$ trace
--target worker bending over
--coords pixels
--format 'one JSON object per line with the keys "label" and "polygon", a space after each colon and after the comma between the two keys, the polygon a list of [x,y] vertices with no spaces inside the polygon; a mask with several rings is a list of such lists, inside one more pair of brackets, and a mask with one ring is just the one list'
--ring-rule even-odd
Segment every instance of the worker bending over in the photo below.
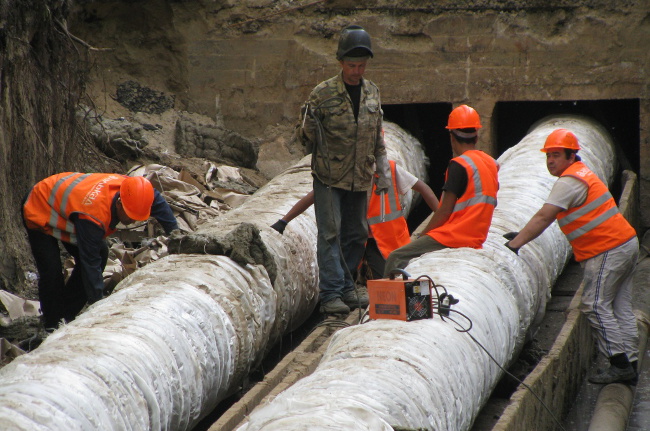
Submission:
{"label": "worker bending over", "polygon": [[[108,247],[105,238],[116,230],[116,225],[120,222],[127,225],[137,221],[143,221],[152,216],[158,220],[167,234],[179,227],[171,209],[161,194],[143,177],[128,177],[123,175],[106,173],[85,173],[66,172],[51,176],[37,183],[25,198],[22,209],[23,218],[32,252],[39,275],[38,288],[44,326],[48,329],[55,328],[61,320],[71,322],[87,303],[91,304],[102,299],[104,290],[103,273],[108,257]],[[67,282],[64,278],[58,241],[62,243],[66,250],[74,257],[75,265]]]}
{"label": "worker bending over", "polygon": [[391,270],[397,268],[402,269],[406,267],[410,260],[425,253],[446,248],[457,248],[462,247],[481,248],[486,239],[497,199],[498,183],[498,163],[486,153],[475,149],[478,138],[478,129],[482,127],[478,113],[472,108],[466,105],[461,105],[450,112],[447,128],[450,132],[450,140],[454,158],[450,161],[445,176],[445,181],[439,209],[431,217],[421,236],[412,242],[391,252],[386,262],[384,277],[388,277]]}
{"label": "worker bending over", "polygon": [[[433,212],[437,211],[439,203],[437,198],[431,188],[425,183],[401,167],[394,160],[389,160],[392,182],[388,192],[378,195],[374,192],[376,188],[373,181],[372,190],[368,195],[368,206],[367,219],[369,228],[367,241],[363,259],[371,272],[369,279],[377,279],[383,276],[386,258],[394,250],[410,242],[410,235],[403,210],[402,197],[411,189],[419,193]],[[314,202],[314,194],[312,190],[295,204],[284,216],[271,226],[281,234],[289,222],[302,213]],[[353,309],[356,304],[352,302],[348,306]]]}
{"label": "worker bending over", "polygon": [[557,219],[561,229],[571,244],[575,258],[584,269],[582,284],[583,290],[580,309],[584,312],[596,334],[599,351],[609,359],[610,366],[589,378],[591,383],[604,384],[618,382],[635,384],[637,379],[638,341],[637,325],[631,302],[631,293],[634,270],[638,259],[639,245],[635,230],[621,214],[607,187],[582,161],[577,153],[580,148],[577,137],[567,129],[557,129],[548,136],[541,151],[546,152],[546,165],[550,174],[559,178],[554,185],[545,203],[520,232],[511,232],[504,235],[508,240],[506,246],[515,253],[524,245],[537,237]]}

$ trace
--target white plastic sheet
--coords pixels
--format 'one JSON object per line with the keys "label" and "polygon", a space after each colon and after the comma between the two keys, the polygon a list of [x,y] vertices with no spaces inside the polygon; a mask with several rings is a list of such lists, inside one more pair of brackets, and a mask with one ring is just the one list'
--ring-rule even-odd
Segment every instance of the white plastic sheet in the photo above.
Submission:
{"label": "white plastic sheet", "polygon": [[[254,411],[238,431],[269,430],[390,430],[392,426],[454,431],[468,429],[500,377],[501,371],[467,334],[457,331],[458,325],[437,318],[410,322],[379,320],[341,330],[335,334],[319,366],[314,372]],[[544,154],[539,151],[547,135],[558,127],[568,128],[576,134],[583,149],[580,153],[585,163],[608,183],[613,174],[614,158],[610,139],[605,130],[589,119],[577,117],[555,117],[539,122],[520,143],[498,158],[501,165],[498,204],[484,249],[448,249],[426,254],[410,262],[406,269],[413,277],[427,275],[461,301],[453,308],[470,317],[473,323],[471,334],[505,367],[512,361],[527,336],[543,314],[552,285],[570,256],[570,246],[556,225],[521,250],[518,257],[504,246],[504,232],[519,230],[542,205],[555,180],[546,170]],[[458,323],[465,323],[457,316]]]}

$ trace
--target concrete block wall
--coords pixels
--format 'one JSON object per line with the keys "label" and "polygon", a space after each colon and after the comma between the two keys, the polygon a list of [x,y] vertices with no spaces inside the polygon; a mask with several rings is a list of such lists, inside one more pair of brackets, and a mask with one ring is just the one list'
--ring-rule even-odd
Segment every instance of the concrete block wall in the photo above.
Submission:
{"label": "concrete block wall", "polygon": [[[650,3],[637,0],[617,9],[606,7],[607,2],[591,2],[592,6],[522,6],[516,9],[489,7],[482,9],[463,8],[463,3],[443,10],[412,8],[401,13],[387,13],[387,9],[357,7],[338,10],[338,15],[323,9],[304,9],[258,22],[256,32],[232,31],[214,31],[202,38],[188,41],[190,109],[217,116],[214,100],[218,95],[224,125],[246,135],[261,134],[267,125],[295,122],[300,106],[316,83],[337,73],[338,67],[334,57],[338,35],[331,33],[349,23],[360,23],[373,35],[375,58],[370,61],[366,76],[380,86],[383,104],[434,103],[438,102],[467,103],[478,109],[486,123],[481,144],[484,150],[494,151],[494,143],[490,140],[492,125],[490,121],[497,101],[550,101],[640,99],[640,183],[643,226],[650,226],[650,172],[649,135],[650,87],[647,71],[650,65],[647,47],[650,43]],[[263,16],[263,9],[255,9],[255,16]],[[315,28],[327,28],[329,33],[318,32]]]}
{"label": "concrete block wall", "polygon": [[[89,19],[72,26],[73,32],[96,46],[112,46],[114,39],[103,35],[112,28],[109,20],[123,20],[146,12],[150,22],[145,26],[134,23],[126,37],[119,39],[118,54],[104,54],[102,83],[108,86],[131,77],[158,90],[176,93],[177,108],[208,115],[244,136],[263,138],[267,127],[295,123],[299,109],[313,87],[339,71],[334,55],[340,29],[353,22],[364,26],[373,37],[375,56],[368,65],[367,77],[380,86],[383,104],[440,103],[469,103],[481,113],[484,125],[480,147],[495,154],[493,115],[497,102],[638,99],[640,108],[639,177],[642,226],[650,226],[650,60],[650,4],[647,0],[615,1],[526,0],[509,2],[498,0],[467,0],[445,1],[333,0],[300,3],[265,0],[235,1],[229,0],[168,2],[164,0],[114,1],[107,4],[92,2],[77,5]],[[127,55],[143,55],[142,45],[156,67],[151,69],[127,67],[138,60]],[[162,43],[145,42],[151,33]],[[150,33],[136,35],[139,28]],[[173,53],[174,62],[167,62]]]}

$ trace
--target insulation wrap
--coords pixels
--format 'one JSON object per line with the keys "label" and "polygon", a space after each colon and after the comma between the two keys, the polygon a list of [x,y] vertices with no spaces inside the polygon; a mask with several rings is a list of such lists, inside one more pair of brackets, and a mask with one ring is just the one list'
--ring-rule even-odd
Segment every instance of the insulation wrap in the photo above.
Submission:
{"label": "insulation wrap", "polygon": [[[446,430],[468,430],[502,374],[500,369],[468,334],[458,330],[469,325],[460,315],[452,313],[452,319],[435,318],[409,322],[377,320],[341,330],[334,335],[321,362],[315,371],[252,412],[238,431],[269,430],[391,430],[397,426],[410,429]],[[527,136],[497,159],[500,164],[498,201],[487,241],[481,250],[465,248],[447,249],[425,254],[409,263],[405,270],[414,278],[427,275],[461,302],[452,307],[470,318],[473,324],[470,334],[505,368],[513,361],[527,337],[533,333],[544,312],[550,289],[571,255],[570,246],[555,223],[538,238],[521,249],[518,256],[505,247],[503,233],[520,230],[543,204],[556,179],[546,169],[544,153],[540,151],[548,134],[558,128],[571,129],[579,139],[583,161],[607,184],[612,178],[615,164],[611,139],[601,126],[586,117],[558,116],[545,119],[534,125]]]}
{"label": "insulation wrap", "polygon": [[[190,430],[221,401],[239,388],[244,378],[282,334],[301,324],[313,311],[317,301],[318,279],[315,255],[316,230],[313,209],[309,210],[290,223],[283,236],[269,227],[312,188],[308,156],[302,161],[272,180],[236,209],[201,227],[196,236],[208,238],[214,233],[225,234],[235,252],[232,257],[204,254],[173,254],[141,268],[121,282],[110,296],[92,305],[72,322],[56,330],[37,349],[16,359],[0,370],[0,430]],[[385,128],[389,157],[426,182],[426,158],[420,144],[397,126],[387,123]],[[267,264],[238,264],[232,259],[243,254],[253,257],[270,256]],[[242,225],[253,226],[241,231],[246,237],[227,236]],[[183,237],[175,245],[182,247]]]}

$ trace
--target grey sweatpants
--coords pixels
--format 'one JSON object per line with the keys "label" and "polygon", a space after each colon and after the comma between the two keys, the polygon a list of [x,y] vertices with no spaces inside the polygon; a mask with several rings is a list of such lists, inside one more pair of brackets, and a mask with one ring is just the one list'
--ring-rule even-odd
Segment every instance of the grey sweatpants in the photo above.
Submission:
{"label": "grey sweatpants", "polygon": [[598,344],[599,351],[608,358],[619,353],[626,353],[630,361],[638,360],[638,335],[636,318],[632,308],[632,287],[634,270],[638,259],[639,249],[638,239],[634,237],[626,243],[599,255],[581,262],[584,272],[582,283],[583,289],[580,309],[586,316],[595,332]]}

